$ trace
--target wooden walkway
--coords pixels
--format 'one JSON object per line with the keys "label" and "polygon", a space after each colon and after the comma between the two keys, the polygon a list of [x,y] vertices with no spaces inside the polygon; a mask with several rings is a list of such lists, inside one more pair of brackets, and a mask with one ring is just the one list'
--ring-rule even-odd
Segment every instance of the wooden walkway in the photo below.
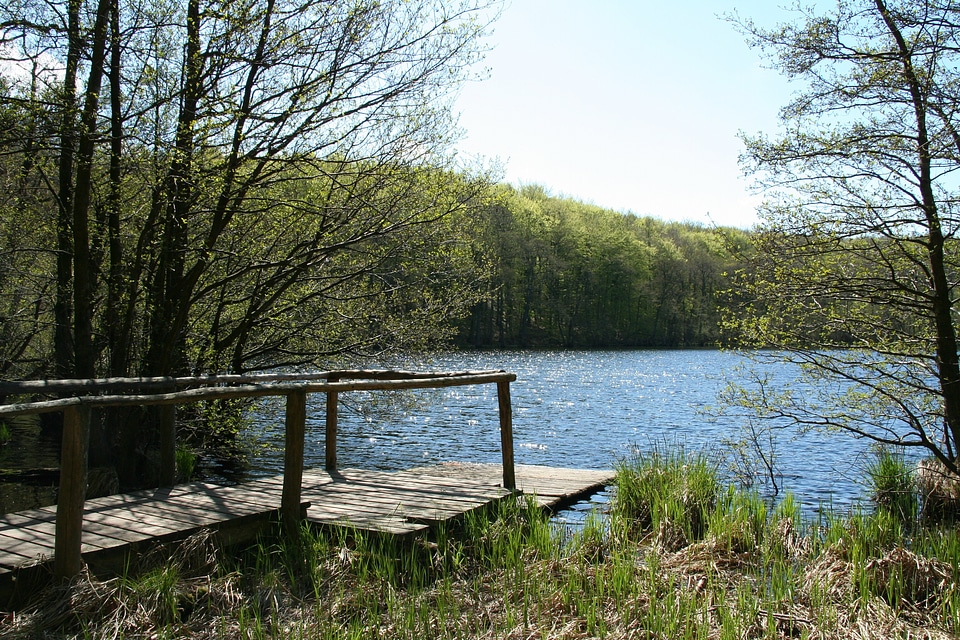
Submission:
{"label": "wooden walkway", "polygon": [[[511,495],[501,487],[502,465],[447,464],[398,472],[388,472],[352,469],[334,472],[311,470],[304,472],[301,496],[309,522],[325,525],[339,525],[394,534],[414,533]],[[82,548],[83,559],[93,564],[101,557],[117,557],[155,543],[162,543],[184,538],[203,528],[226,530],[269,521],[280,506],[283,478],[279,475],[233,486],[194,483],[87,500],[84,505]],[[53,556],[56,506],[0,516],[0,576],[21,568],[47,564]],[[613,471],[593,471],[516,465],[517,488],[536,497],[542,507],[553,508],[591,494],[613,480]]]}

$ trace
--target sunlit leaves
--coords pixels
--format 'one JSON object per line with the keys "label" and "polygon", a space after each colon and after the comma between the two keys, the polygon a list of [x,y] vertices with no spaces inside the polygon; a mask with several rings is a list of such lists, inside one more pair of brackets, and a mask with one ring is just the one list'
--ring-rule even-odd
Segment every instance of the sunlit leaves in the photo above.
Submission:
{"label": "sunlit leaves", "polygon": [[[498,2],[416,0],[305,2],[297,0],[157,0],[146,3],[117,2],[116,58],[109,73],[122,95],[112,96],[113,85],[103,85],[92,179],[92,276],[100,288],[94,293],[97,364],[103,373],[167,372],[170,367],[196,370],[261,367],[310,362],[337,350],[359,353],[428,342],[447,329],[440,319],[456,317],[471,300],[462,283],[480,276],[459,257],[459,231],[447,219],[467,211],[484,181],[451,176],[448,150],[455,133],[447,102],[484,50],[480,38],[498,11]],[[22,1],[3,7],[5,58],[25,60],[51,72],[34,74],[35,88],[21,83],[4,92],[3,106],[18,104],[17,123],[29,112],[47,115],[47,129],[7,128],[0,142],[10,167],[25,167],[44,196],[21,208],[34,220],[49,220],[51,206],[66,193],[56,162],[61,111],[73,108],[59,99],[68,50],[67,3]],[[92,7],[75,0],[81,19],[75,43],[83,47]],[[120,154],[110,173],[110,129],[120,132]],[[54,247],[30,239],[15,245],[38,256]],[[40,290],[52,297],[53,269]],[[21,274],[33,269],[16,253]],[[51,151],[29,159],[24,149]],[[362,332],[372,327],[376,336],[364,342]],[[450,295],[437,292],[448,279]],[[420,318],[405,324],[403,313]],[[81,50],[81,68],[90,56]]]}

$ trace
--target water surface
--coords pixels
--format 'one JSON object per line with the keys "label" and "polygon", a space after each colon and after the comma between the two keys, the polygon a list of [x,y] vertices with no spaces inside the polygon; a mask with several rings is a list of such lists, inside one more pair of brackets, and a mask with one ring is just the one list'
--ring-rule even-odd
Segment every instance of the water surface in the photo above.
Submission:
{"label": "water surface", "polygon": [[[717,394],[729,381],[738,379],[745,358],[735,353],[710,350],[548,351],[464,352],[390,364],[385,367],[443,371],[503,369],[517,374],[517,381],[511,384],[516,463],[604,469],[635,453],[679,446],[692,450],[704,450],[722,459],[725,441],[740,439],[743,418],[716,414]],[[338,457],[340,466],[394,470],[449,461],[500,462],[496,385],[464,387],[386,394],[341,393]],[[868,445],[843,434],[815,433],[799,436],[791,431],[778,434],[775,444],[781,483],[809,507],[816,508],[827,502],[836,508],[850,506],[864,494],[860,482]],[[274,472],[282,467],[282,404],[272,403],[265,407],[251,436],[275,449],[255,457],[253,473]],[[309,405],[305,464],[323,466],[324,396],[316,395]],[[796,373],[785,365],[767,365],[766,374],[786,382]]]}

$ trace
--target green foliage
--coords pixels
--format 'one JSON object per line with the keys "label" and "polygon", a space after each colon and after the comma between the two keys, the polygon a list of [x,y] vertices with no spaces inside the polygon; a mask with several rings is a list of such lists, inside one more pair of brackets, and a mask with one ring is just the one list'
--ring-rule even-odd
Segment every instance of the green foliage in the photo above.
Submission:
{"label": "green foliage", "polygon": [[197,459],[196,453],[187,446],[182,445],[177,447],[175,453],[177,476],[178,480],[183,481],[190,481],[193,477],[195,470]]}
{"label": "green foliage", "polygon": [[671,544],[701,539],[706,531],[710,515],[721,495],[721,484],[716,466],[703,454],[689,455],[682,450],[668,454],[655,449],[648,453],[639,453],[629,459],[618,462],[616,466],[617,499],[611,515],[629,526],[644,531],[653,530],[672,539],[667,541]]}
{"label": "green foliage", "polygon": [[717,343],[719,314],[716,295],[722,284],[722,272],[733,269],[737,263],[727,247],[745,232],[669,223],[617,212],[569,199],[550,196],[543,187],[527,186],[518,191],[502,186],[482,213],[475,241],[479,251],[486,255],[493,271],[488,298],[475,306],[461,329],[459,341],[466,346],[533,347],[537,346],[592,347],[703,346]]}
{"label": "green foliage", "polygon": [[11,433],[8,425],[4,422],[0,422],[0,445],[5,444],[10,441],[11,437]]}
{"label": "green foliage", "polygon": [[251,433],[250,427],[252,403],[247,399],[220,399],[184,405],[177,413],[179,445],[176,452],[178,473],[186,480],[192,476],[201,455],[239,469],[246,468],[248,456],[256,454],[262,444],[245,439],[244,434]]}
{"label": "green foliage", "polygon": [[[431,0],[229,3],[212,11],[193,1],[117,6],[115,31],[107,38],[107,4],[91,1],[38,3],[28,0],[0,6],[0,22],[10,27],[0,56],[3,69],[33,68],[34,74],[3,73],[0,99],[0,173],[0,376],[74,378],[243,372],[281,367],[319,366],[344,353],[356,358],[435,345],[450,337],[451,324],[475,302],[485,271],[474,259],[462,222],[481,203],[487,176],[455,166],[449,151],[453,130],[448,100],[482,54],[481,38],[498,11],[498,0],[465,0],[439,5]],[[140,425],[119,423],[117,442],[130,442]],[[121,477],[131,486],[141,478]]]}
{"label": "green foliage", "polygon": [[759,495],[738,490],[730,486],[708,516],[708,528],[711,538],[725,549],[732,552],[743,552],[761,548],[765,540],[768,521],[767,505]]}

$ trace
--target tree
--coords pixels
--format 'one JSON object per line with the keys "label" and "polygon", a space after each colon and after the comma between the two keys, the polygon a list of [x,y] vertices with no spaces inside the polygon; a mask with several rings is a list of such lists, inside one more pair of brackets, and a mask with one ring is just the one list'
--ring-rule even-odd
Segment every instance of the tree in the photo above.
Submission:
{"label": "tree", "polygon": [[960,368],[957,349],[958,213],[960,154],[960,7],[944,0],[842,0],[832,12],[816,13],[801,9],[798,21],[769,30],[739,19],[737,24],[783,73],[804,86],[781,111],[782,131],[775,137],[745,135],[744,165],[768,191],[749,266],[738,273],[732,290],[743,303],[729,311],[726,324],[743,346],[773,348],[776,357],[799,363],[810,386],[795,385],[777,392],[762,384],[737,396],[740,404],[754,407],[764,415],[786,417],[804,426],[837,428],[881,443],[919,448],[957,473],[960,447]]}
{"label": "tree", "polygon": [[[0,119],[12,113],[31,117],[0,132],[4,180],[15,187],[0,204],[13,230],[30,230],[0,244],[0,367],[4,376],[84,377],[239,372],[297,365],[322,366],[338,355],[366,355],[443,338],[449,321],[473,303],[464,286],[479,275],[463,255],[462,235],[451,219],[474,207],[488,181],[454,165],[448,148],[456,132],[449,101],[483,53],[481,38],[497,12],[498,0],[238,0],[185,0],[145,3],[116,0],[13,0],[0,7]],[[134,419],[106,430],[113,442],[91,448],[93,454],[127,463],[132,458],[123,442],[148,443],[151,435]]]}
{"label": "tree", "polygon": [[732,266],[732,257],[720,239],[743,235],[735,230],[704,229],[695,225],[664,222],[605,209],[568,198],[551,197],[541,186],[527,185],[518,190],[502,186],[477,220],[475,242],[480,256],[492,265],[491,291],[473,309],[460,334],[461,344],[473,346],[605,348],[705,346],[717,344],[719,317],[716,293],[723,283],[722,272]]}
{"label": "tree", "polygon": [[[2,141],[5,156],[17,159],[36,156],[27,173],[49,191],[45,202],[24,212],[56,230],[56,243],[18,249],[47,251],[56,257],[56,279],[49,291],[57,376],[164,375],[221,367],[237,371],[314,361],[335,349],[321,340],[288,353],[281,336],[330,317],[329,307],[350,299],[373,299],[373,291],[345,292],[344,286],[378,278],[380,266],[396,272],[398,260],[418,248],[447,215],[471,206],[484,180],[451,177],[446,151],[454,131],[448,99],[482,53],[478,39],[495,15],[496,1],[338,0],[333,2],[188,0],[147,5],[116,0],[18,0],[1,9],[3,70],[11,75],[3,103],[42,113],[53,126],[33,131],[22,128]],[[295,322],[283,331],[277,326],[297,294],[303,296]],[[425,330],[423,323],[396,337],[399,343]],[[407,242],[395,241],[386,261],[388,238],[407,235]],[[394,285],[417,286],[413,279],[394,279]],[[265,338],[253,347],[253,334]],[[381,334],[378,348],[390,341]]]}

